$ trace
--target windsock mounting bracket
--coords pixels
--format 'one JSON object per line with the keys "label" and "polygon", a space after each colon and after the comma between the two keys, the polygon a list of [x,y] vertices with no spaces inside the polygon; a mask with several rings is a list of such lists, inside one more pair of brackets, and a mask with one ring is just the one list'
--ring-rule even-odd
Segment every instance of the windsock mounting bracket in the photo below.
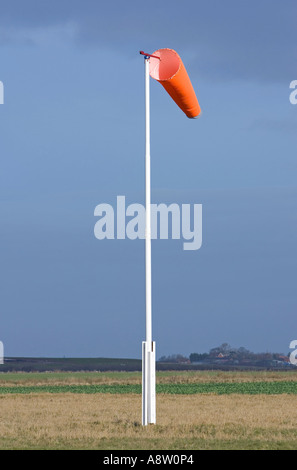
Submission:
{"label": "windsock mounting bracket", "polygon": [[150,57],[156,58],[160,60],[161,60],[159,56],[158,58],[158,56],[146,53],[143,51],[138,52],[140,53],[140,54],[145,56],[145,60],[146,59]]}

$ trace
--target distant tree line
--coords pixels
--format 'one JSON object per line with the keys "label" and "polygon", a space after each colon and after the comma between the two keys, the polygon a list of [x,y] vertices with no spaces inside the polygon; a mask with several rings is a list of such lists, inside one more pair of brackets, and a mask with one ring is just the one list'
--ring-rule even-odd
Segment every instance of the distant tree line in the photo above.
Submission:
{"label": "distant tree line", "polygon": [[159,362],[176,363],[189,363],[190,361],[190,359],[180,354],[172,354],[174,355],[164,356],[163,356],[159,358]]}
{"label": "distant tree line", "polygon": [[188,363],[193,364],[197,363],[246,364],[273,365],[280,364],[289,365],[289,353],[286,357],[283,354],[266,352],[256,353],[250,351],[244,347],[234,348],[227,343],[222,343],[220,346],[213,348],[207,353],[192,353],[187,357],[180,354],[175,354],[168,356],[164,356],[160,357],[159,362],[176,363]]}

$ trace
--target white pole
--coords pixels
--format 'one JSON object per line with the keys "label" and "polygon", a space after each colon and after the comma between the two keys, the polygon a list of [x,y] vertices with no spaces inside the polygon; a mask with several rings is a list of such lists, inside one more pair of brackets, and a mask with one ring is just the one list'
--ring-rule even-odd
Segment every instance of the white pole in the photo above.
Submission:
{"label": "white pole", "polygon": [[150,77],[149,72],[149,57],[145,56],[145,197],[146,213],[145,236],[145,256],[146,310],[146,340],[143,344],[142,349],[142,424],[145,425],[156,422],[155,385],[155,344],[152,340],[152,303],[151,280],[151,192],[150,169],[150,96],[149,81]]}
{"label": "white pole", "polygon": [[151,198],[150,163],[150,92],[149,59],[145,58],[145,63],[145,199],[146,213],[145,236],[145,257],[146,279],[146,340],[149,344],[152,340],[152,318],[151,295],[151,216],[150,212]]}

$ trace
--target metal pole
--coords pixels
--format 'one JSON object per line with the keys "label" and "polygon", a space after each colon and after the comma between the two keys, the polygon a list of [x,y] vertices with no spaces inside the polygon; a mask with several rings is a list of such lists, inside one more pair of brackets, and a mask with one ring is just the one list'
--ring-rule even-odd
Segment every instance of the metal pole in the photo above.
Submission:
{"label": "metal pole", "polygon": [[142,424],[145,425],[156,422],[155,383],[155,344],[152,340],[152,303],[151,280],[151,192],[150,169],[150,96],[149,81],[150,77],[149,72],[149,57],[145,55],[145,199],[146,213],[145,236],[145,280],[146,286],[145,290],[146,294],[146,340],[142,345]]}
{"label": "metal pole", "polygon": [[151,216],[150,212],[151,198],[150,164],[150,105],[149,60],[147,57],[145,60],[145,199],[146,213],[145,236],[145,258],[146,280],[146,340],[149,344],[152,340],[152,318],[151,295]]}

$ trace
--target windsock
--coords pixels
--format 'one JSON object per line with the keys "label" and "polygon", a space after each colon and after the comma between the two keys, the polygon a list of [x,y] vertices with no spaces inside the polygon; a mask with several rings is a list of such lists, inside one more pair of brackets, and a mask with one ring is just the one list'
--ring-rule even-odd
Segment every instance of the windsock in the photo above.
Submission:
{"label": "windsock", "polygon": [[165,48],[155,51],[150,57],[150,76],[161,84],[176,103],[189,118],[195,118],[199,117],[201,110],[191,82],[184,65],[178,53],[171,49]]}

